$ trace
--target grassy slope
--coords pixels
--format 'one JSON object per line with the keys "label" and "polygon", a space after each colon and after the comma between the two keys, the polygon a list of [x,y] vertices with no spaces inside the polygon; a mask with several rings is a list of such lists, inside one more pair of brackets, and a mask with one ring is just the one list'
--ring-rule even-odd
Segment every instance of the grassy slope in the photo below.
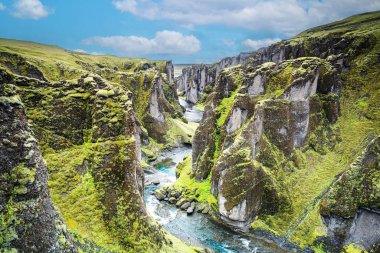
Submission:
{"label": "grassy slope", "polygon": [[[41,69],[45,76],[49,81],[57,81],[63,78],[66,79],[72,79],[80,77],[83,66],[78,63],[79,61],[93,65],[99,64],[112,69],[116,67],[121,71],[130,72],[134,72],[136,68],[144,63],[156,63],[161,70],[165,68],[165,61],[153,61],[145,59],[129,58],[121,58],[109,55],[93,55],[69,51],[56,46],[52,46],[31,42],[12,40],[4,39],[0,39],[0,52],[16,53],[27,58],[30,63]],[[67,76],[61,74],[57,64],[60,64],[70,72]]]}

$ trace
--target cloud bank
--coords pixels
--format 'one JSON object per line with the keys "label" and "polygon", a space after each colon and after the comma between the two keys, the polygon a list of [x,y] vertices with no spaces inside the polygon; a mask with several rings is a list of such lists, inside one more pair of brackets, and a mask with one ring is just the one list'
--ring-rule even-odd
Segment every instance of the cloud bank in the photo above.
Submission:
{"label": "cloud bank", "polygon": [[98,37],[92,37],[84,40],[83,43],[87,45],[95,45],[114,50],[116,52],[131,56],[142,55],[172,55],[176,54],[181,55],[186,55],[198,52],[201,48],[201,43],[194,35],[184,35],[181,33],[173,31],[164,30],[156,33],[154,38],[148,38],[137,36],[120,36]]}
{"label": "cloud bank", "polygon": [[219,24],[248,29],[255,31],[268,31],[286,34],[290,36],[307,28],[337,20],[351,15],[357,13],[380,9],[380,1],[366,0],[356,1],[358,0],[323,0],[317,1],[305,0],[301,1],[293,0],[193,0],[186,1],[170,0],[163,0],[159,2],[152,0],[114,0],[113,4],[115,8],[122,12],[129,13],[146,19],[153,20],[165,19],[175,21],[179,24],[185,26]]}

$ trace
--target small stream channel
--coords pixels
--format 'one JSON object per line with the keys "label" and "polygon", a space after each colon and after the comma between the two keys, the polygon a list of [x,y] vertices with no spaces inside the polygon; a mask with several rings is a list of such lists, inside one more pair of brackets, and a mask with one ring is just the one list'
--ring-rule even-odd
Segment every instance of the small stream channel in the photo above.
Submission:
{"label": "small stream channel", "polygon": [[[160,181],[159,185],[150,184],[146,186],[144,196],[148,212],[156,220],[168,231],[185,242],[197,247],[209,248],[215,252],[228,253],[245,253],[252,252],[273,253],[284,252],[278,249],[274,245],[265,243],[237,233],[210,220],[207,216],[197,213],[189,215],[184,211],[178,209],[174,206],[167,203],[158,201],[152,193],[156,190],[165,186],[173,184],[176,180],[175,173],[176,166],[187,156],[191,154],[192,151],[190,146],[184,146],[165,151],[158,159],[155,165],[155,171],[146,175],[146,182],[151,182],[156,179]],[[185,116],[188,121],[198,122],[201,120],[203,112],[181,99],[180,102],[186,109]]]}

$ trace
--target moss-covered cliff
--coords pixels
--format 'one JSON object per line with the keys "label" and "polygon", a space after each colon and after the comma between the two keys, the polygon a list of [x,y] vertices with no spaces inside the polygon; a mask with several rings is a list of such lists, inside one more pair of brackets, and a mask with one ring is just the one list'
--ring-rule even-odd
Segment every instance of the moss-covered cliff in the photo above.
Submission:
{"label": "moss-covered cliff", "polygon": [[[189,132],[187,128],[177,129],[176,124],[184,124],[173,80],[172,62],[157,62],[141,59],[131,59],[108,56],[95,56],[71,52],[55,47],[32,43],[7,40],[0,40],[0,86],[3,90],[10,85],[19,98],[27,115],[16,114],[12,116],[29,123],[46,162],[49,174],[49,189],[54,205],[58,208],[67,227],[75,241],[75,246],[85,252],[158,252],[163,248],[170,253],[173,242],[180,242],[167,236],[160,226],[147,215],[143,199],[144,175],[142,168],[141,150],[150,155],[154,149],[178,145],[183,139],[176,137],[183,136],[188,138]],[[53,220],[46,220],[46,228],[57,234],[49,240],[34,238],[34,245],[55,244],[60,243],[66,239],[48,226]],[[20,250],[29,246],[20,234],[18,238],[10,234],[6,242],[1,243],[1,248],[14,246]],[[18,164],[2,168],[1,173],[25,173],[38,173],[30,167],[24,167],[21,159]],[[13,222],[9,216],[10,211],[15,212],[11,205],[1,211],[4,227]],[[28,188],[18,184],[15,188],[21,196],[29,195]],[[53,208],[47,193],[47,186],[45,181],[43,191],[49,210]],[[8,206],[20,199],[16,194],[13,198],[6,190]],[[6,107],[12,97],[2,98]],[[28,227],[25,222],[16,227],[16,234],[21,226]],[[46,167],[41,171],[46,182]],[[13,233],[10,229],[5,228],[4,233]],[[58,249],[48,252],[68,252]],[[30,252],[43,252],[32,248]],[[25,145],[36,145],[35,141]]]}
{"label": "moss-covered cliff", "polygon": [[[250,229],[252,233],[286,239],[302,248],[341,250],[344,245],[356,244],[368,250],[372,250],[380,241],[374,222],[368,230],[372,235],[371,243],[364,243],[358,236],[351,240],[337,242],[333,245],[322,238],[331,238],[330,225],[326,217],[333,214],[346,219],[345,208],[332,206],[341,202],[342,194],[349,196],[372,196],[367,198],[354,197],[341,205],[349,205],[350,219],[365,210],[372,214],[371,219],[379,220],[378,195],[379,178],[375,175],[379,168],[377,159],[371,166],[372,170],[367,170],[369,179],[354,176],[349,180],[354,184],[364,184],[363,188],[336,188],[335,183],[357,157],[380,132],[380,57],[380,11],[354,16],[348,19],[306,31],[291,39],[257,51],[245,64],[222,70],[218,76],[213,91],[207,99],[205,114],[194,137],[193,146],[192,169],[194,180],[211,183],[211,192],[218,201],[213,206],[219,220],[241,229]],[[320,204],[341,212],[332,212],[319,208]]]}
{"label": "moss-covered cliff", "polygon": [[0,177],[0,252],[76,252],[72,238],[69,234],[58,212],[54,207],[49,194],[47,182],[48,174],[47,168],[26,118],[23,104],[13,85],[3,83],[0,87],[0,162],[1,166]]}

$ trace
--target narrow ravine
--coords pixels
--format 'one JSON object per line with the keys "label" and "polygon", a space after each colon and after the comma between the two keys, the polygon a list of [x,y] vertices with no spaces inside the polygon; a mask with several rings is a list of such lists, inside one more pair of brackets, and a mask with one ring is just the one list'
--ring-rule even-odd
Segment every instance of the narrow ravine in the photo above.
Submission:
{"label": "narrow ravine", "polygon": [[[176,180],[175,173],[176,166],[187,156],[192,152],[190,145],[169,150],[163,153],[158,159],[154,166],[156,171],[145,175],[147,184],[145,191],[145,200],[148,212],[154,218],[168,231],[182,240],[194,246],[208,248],[215,252],[228,253],[269,252],[281,252],[271,245],[266,245],[262,242],[255,241],[251,238],[234,232],[213,222],[204,215],[197,213],[189,215],[166,202],[159,202],[152,193],[156,190],[165,186],[173,184]],[[190,122],[200,122],[203,112],[180,98],[180,103],[186,108],[185,117]],[[155,181],[158,185],[148,183]]]}

